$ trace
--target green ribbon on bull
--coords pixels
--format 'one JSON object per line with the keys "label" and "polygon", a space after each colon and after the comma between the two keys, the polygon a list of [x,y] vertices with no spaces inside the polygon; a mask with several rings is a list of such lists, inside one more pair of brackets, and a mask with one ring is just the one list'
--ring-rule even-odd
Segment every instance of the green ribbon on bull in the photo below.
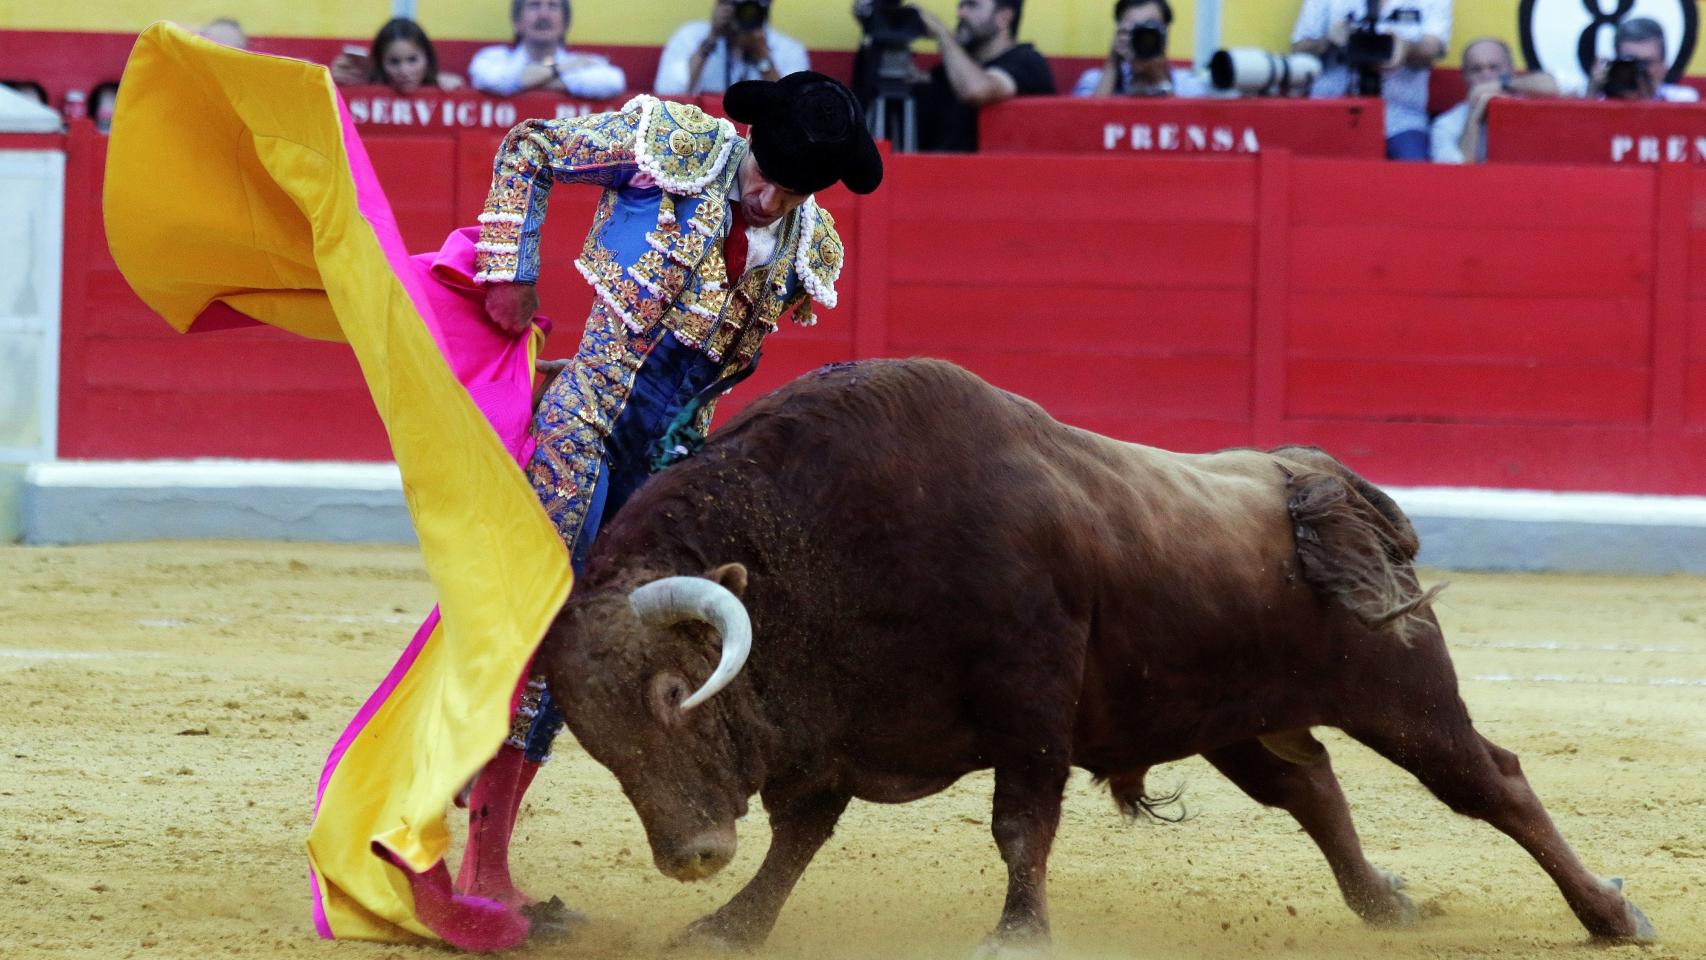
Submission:
{"label": "green ribbon on bull", "polygon": [[650,449],[650,473],[656,473],[673,464],[695,455],[705,443],[708,436],[692,424],[702,409],[720,395],[732,389],[756,370],[761,354],[753,356],[752,361],[739,370],[721,378],[699,392],[679,411]]}

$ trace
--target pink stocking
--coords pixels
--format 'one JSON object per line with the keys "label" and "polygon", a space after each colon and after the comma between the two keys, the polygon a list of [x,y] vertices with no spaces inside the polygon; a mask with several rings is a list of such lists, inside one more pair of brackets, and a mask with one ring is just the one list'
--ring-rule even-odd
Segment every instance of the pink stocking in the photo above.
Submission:
{"label": "pink stocking", "polygon": [[402,870],[410,885],[417,919],[447,943],[462,950],[473,952],[494,952],[518,947],[527,939],[531,923],[517,910],[486,898],[456,895],[453,891],[448,868],[441,860],[423,874],[412,871],[378,843],[373,846],[374,853]]}

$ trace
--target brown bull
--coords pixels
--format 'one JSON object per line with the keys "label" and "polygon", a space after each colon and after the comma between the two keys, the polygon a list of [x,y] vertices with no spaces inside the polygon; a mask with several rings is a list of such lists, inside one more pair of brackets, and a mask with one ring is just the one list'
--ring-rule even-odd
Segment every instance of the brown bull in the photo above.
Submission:
{"label": "brown bull", "polygon": [[1308,728],[1336,726],[1412,773],[1454,811],[1485,820],[1523,845],[1548,873],[1594,937],[1651,940],[1654,930],[1618,887],[1588,872],[1556,830],[1511,754],[1477,734],[1461,699],[1446,646],[1410,563],[1418,541],[1391,499],[1323,452],[1304,447],[1187,456],[1110,440],[1054,421],[1038,407],[943,361],[878,361],[824,369],[754,403],[692,459],[652,478],[603,534],[542,652],[552,687],[584,749],[615,774],[645,827],[658,869],[682,880],[712,875],[733,857],[736,821],[756,791],[770,814],[774,840],[755,878],[727,904],[690,928],[696,938],[750,946],[763,942],[792,888],[852,797],[898,804],[936,793],[971,771],[994,768],[993,836],[1008,870],[1007,898],[991,946],[1036,944],[1048,938],[1045,869],[1071,767],[1103,777],[1128,813],[1144,808],[1143,776],[1151,766],[1200,753],[1256,801],[1288,810],[1321,848],[1349,906],[1368,922],[1408,921],[1416,913],[1395,879],[1367,862],[1327,755]]}

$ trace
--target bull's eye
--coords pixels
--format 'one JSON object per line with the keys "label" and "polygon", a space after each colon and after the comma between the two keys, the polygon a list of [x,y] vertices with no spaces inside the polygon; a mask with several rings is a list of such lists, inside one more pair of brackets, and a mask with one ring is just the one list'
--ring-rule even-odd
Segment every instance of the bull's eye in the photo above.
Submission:
{"label": "bull's eye", "polygon": [[690,687],[685,678],[675,672],[666,670],[653,676],[647,685],[648,701],[656,719],[667,726],[679,722],[682,717],[681,705],[691,693]]}

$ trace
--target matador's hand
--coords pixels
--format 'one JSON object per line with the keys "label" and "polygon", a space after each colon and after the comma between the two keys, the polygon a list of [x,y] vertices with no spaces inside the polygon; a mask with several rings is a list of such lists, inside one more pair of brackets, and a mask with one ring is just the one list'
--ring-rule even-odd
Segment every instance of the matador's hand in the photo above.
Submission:
{"label": "matador's hand", "polygon": [[527,331],[538,308],[538,294],[535,286],[531,284],[500,282],[489,285],[485,300],[485,308],[488,319],[501,330],[513,336],[521,336]]}
{"label": "matador's hand", "polygon": [[541,359],[536,361],[535,371],[543,376],[535,388],[533,393],[532,402],[533,408],[537,409],[545,393],[558,376],[573,362],[569,359],[548,360]]}
{"label": "matador's hand", "polygon": [[548,383],[563,372],[573,361],[569,359],[556,359],[552,360],[540,359],[535,362],[535,370],[544,377]]}

